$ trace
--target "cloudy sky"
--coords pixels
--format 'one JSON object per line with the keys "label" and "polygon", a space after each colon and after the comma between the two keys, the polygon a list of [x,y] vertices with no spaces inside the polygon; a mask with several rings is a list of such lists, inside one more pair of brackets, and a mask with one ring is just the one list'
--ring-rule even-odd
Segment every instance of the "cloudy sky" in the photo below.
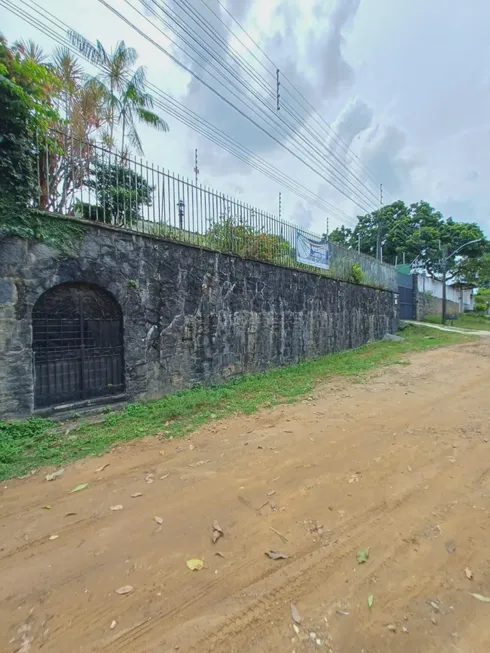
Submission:
{"label": "cloudy sky", "polygon": [[[121,38],[137,49],[151,82],[246,149],[241,161],[159,109],[171,127],[168,135],[141,128],[146,157],[154,163],[192,178],[195,147],[199,153],[200,181],[267,211],[277,213],[278,193],[282,190],[283,216],[317,232],[324,231],[328,214],[331,228],[343,223],[350,227],[356,215],[377,207],[378,185],[382,181],[385,203],[400,198],[408,202],[426,200],[454,219],[478,222],[490,233],[490,43],[487,33],[490,22],[490,3],[486,0],[334,0],[219,0],[203,0],[104,0],[141,31],[137,31],[98,0],[39,0],[39,5],[93,41],[100,39],[108,50]],[[324,212],[248,165],[252,153],[335,208]],[[47,36],[0,6],[0,29],[9,40],[33,38],[49,51],[55,46]],[[276,110],[275,68],[281,69],[281,111]],[[33,13],[36,7],[32,0],[6,0]],[[163,49],[179,60],[189,72],[172,62]]]}

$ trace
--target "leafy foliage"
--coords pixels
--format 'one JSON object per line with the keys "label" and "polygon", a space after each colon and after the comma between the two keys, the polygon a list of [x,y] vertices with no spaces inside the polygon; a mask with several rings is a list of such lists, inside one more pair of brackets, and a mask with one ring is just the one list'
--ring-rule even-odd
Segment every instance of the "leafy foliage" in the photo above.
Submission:
{"label": "leafy foliage", "polygon": [[208,246],[222,251],[234,253],[245,258],[252,258],[270,262],[279,263],[287,258],[290,253],[290,244],[280,236],[266,233],[247,225],[237,218],[221,216],[219,220],[207,231],[206,238]]}
{"label": "leafy foliage", "polygon": [[362,284],[365,280],[365,275],[363,272],[359,263],[354,263],[353,265],[352,263],[351,274],[351,278],[352,282],[358,284]]}
{"label": "leafy foliage", "polygon": [[[415,268],[424,269],[432,276],[439,276],[441,271],[442,252],[446,246],[448,254],[470,241],[480,239],[478,243],[470,245],[448,261],[449,278],[457,276],[462,279],[477,278],[481,267],[480,263],[487,246],[487,242],[481,229],[476,223],[459,223],[450,218],[446,219],[427,202],[422,201],[407,206],[401,201],[397,201],[374,212],[358,217],[357,225],[353,230],[343,226],[333,231],[329,240],[355,250],[359,243],[361,252],[376,257],[378,233],[383,247],[383,260],[393,264],[402,260],[402,255]],[[490,259],[484,264],[490,276]]]}
{"label": "leafy foliage", "polygon": [[487,313],[490,306],[490,289],[486,288],[480,288],[477,293],[475,297],[475,311],[482,313]]}
{"label": "leafy foliage", "polygon": [[86,219],[96,220],[111,224],[122,225],[127,225],[137,222],[141,217],[141,206],[151,206],[152,202],[153,188],[144,177],[133,170],[117,163],[108,163],[95,158],[89,167],[88,177],[84,181],[84,186],[93,191],[96,199],[96,204],[91,204],[79,202],[76,206],[76,212]]}
{"label": "leafy foliage", "polygon": [[[9,48],[5,39],[0,36],[0,226],[5,230],[9,231],[11,220],[15,219],[20,229],[29,219],[27,208],[32,204],[37,193],[36,161],[39,152],[37,134],[45,134],[52,121],[59,117],[51,99],[58,86],[57,78],[44,66],[29,58],[22,58],[20,54]],[[48,140],[46,146],[51,146]]]}

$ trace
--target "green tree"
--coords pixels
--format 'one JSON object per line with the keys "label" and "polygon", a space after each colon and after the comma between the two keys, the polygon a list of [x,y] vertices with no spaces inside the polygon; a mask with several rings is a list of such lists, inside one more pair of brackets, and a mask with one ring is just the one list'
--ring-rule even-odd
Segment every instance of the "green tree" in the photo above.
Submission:
{"label": "green tree", "polygon": [[36,62],[31,56],[23,56],[18,49],[10,49],[5,38],[0,36],[0,218],[3,225],[8,225],[12,231],[15,222],[20,233],[27,236],[31,235],[28,219],[27,208],[32,205],[38,193],[36,162],[39,157],[39,136],[44,137],[45,147],[49,148],[53,145],[46,136],[53,121],[58,121],[60,117],[53,104],[53,97],[59,89],[58,79],[45,65]]}
{"label": "green tree", "polygon": [[143,176],[137,173],[132,169],[118,163],[113,163],[98,159],[92,159],[87,177],[84,182],[84,187],[94,193],[95,200],[94,204],[78,202],[75,208],[76,213],[81,217],[121,226],[133,224],[143,218],[142,211],[143,206],[151,206],[154,189]]}
{"label": "green tree", "polygon": [[82,53],[103,70],[96,78],[105,88],[105,96],[108,128],[104,135],[104,140],[110,149],[116,148],[115,130],[120,127],[121,135],[120,149],[124,156],[128,143],[139,155],[143,155],[143,149],[141,140],[137,130],[137,123],[145,124],[164,132],[169,130],[167,123],[153,111],[154,101],[152,95],[146,91],[147,84],[145,68],[141,66],[135,69],[138,54],[134,48],[127,47],[123,41],[118,42],[114,49],[108,53],[100,41],[93,45],[78,33],[70,32],[70,39]]}
{"label": "green tree", "polygon": [[397,201],[378,210],[357,218],[357,224],[354,229],[342,227],[333,231],[329,240],[352,249],[357,248],[359,241],[361,253],[377,256],[378,241],[382,247],[384,261],[392,264],[402,261],[403,257],[417,269],[424,269],[432,276],[436,277],[440,276],[443,252],[445,247],[448,254],[470,241],[479,239],[479,242],[464,248],[459,254],[448,261],[448,279],[458,276],[464,279],[468,270],[478,267],[475,262],[481,258],[487,245],[482,229],[475,223],[459,223],[450,218],[445,220],[442,214],[426,202],[422,201],[408,206],[403,201]]}

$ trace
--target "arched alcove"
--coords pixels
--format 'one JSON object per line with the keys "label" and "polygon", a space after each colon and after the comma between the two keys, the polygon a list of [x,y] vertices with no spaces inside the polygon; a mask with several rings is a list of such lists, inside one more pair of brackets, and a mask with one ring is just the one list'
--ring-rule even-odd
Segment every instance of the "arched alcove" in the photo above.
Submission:
{"label": "arched alcove", "polygon": [[37,300],[32,312],[34,373],[34,408],[40,408],[118,394],[124,390],[124,365],[122,312],[116,300],[105,290],[95,285],[83,283],[65,283],[49,289]]}

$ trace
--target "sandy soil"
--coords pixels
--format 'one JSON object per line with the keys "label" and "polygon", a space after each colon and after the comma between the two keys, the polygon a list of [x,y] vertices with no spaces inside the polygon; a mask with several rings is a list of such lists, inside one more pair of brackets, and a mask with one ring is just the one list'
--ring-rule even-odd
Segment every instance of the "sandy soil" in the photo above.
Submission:
{"label": "sandy soil", "polygon": [[[360,385],[340,381],[320,388],[306,402],[210,425],[186,440],[139,440],[99,458],[90,458],[68,467],[62,477],[48,483],[44,474],[2,484],[0,500],[0,651],[8,653],[169,653],[173,651],[204,653],[285,653],[327,650],[336,653],[481,652],[490,650],[490,604],[475,599],[469,592],[490,596],[490,426],[490,342],[483,341],[411,356],[409,365],[395,365]],[[212,544],[212,520],[218,520],[225,536]],[[204,569],[190,572],[185,562],[193,557],[204,560]],[[290,603],[294,602],[303,620],[294,632]],[[356,551],[370,546],[368,562],[357,564]],[[288,554],[288,559],[270,560],[264,553],[270,549]],[[130,584],[134,591],[118,596],[116,590]],[[74,487],[85,482],[88,488],[69,494]]]}

